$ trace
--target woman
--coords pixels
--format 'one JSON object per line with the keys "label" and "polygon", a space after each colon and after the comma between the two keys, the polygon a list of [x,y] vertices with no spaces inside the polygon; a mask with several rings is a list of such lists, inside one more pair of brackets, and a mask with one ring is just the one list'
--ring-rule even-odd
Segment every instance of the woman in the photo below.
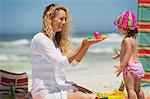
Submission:
{"label": "woman", "polygon": [[67,9],[59,5],[56,4],[52,4],[48,6],[45,9],[43,16],[43,24],[41,32],[36,34],[33,38],[31,42],[31,54],[32,70],[32,74],[33,86],[31,92],[36,94],[42,99],[92,99],[96,99],[95,95],[93,95],[91,91],[90,91],[71,82],[67,82],[65,78],[64,71],[65,68],[70,65],[75,66],[80,62],[83,57],[90,46],[91,45],[98,42],[104,40],[102,39],[94,39],[89,41],[85,38],[79,46],[79,47],[68,53],[69,47],[69,36],[71,32],[71,30],[69,16]]}

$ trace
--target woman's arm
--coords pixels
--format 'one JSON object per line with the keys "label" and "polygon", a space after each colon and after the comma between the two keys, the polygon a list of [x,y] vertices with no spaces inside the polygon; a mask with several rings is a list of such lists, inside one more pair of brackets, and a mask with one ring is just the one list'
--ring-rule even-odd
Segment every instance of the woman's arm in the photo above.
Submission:
{"label": "woman's arm", "polygon": [[67,57],[70,64],[72,61],[73,61],[78,54],[82,48],[82,43],[80,43],[78,47],[74,49],[70,52],[66,54]]}
{"label": "woman's arm", "polygon": [[[67,57],[62,55],[58,49],[57,50],[52,40],[50,39],[42,33],[37,34],[32,40],[31,45],[31,58],[32,56],[33,58],[35,52],[37,56],[37,51],[39,56],[52,64],[54,64],[61,68],[64,68],[70,65],[69,61],[68,63],[68,59]],[[35,60],[34,65],[35,63],[36,62],[40,63],[42,61],[36,61]],[[34,57],[34,59],[35,58],[37,57]]]}
{"label": "woman's arm", "polygon": [[125,38],[123,44],[124,48],[123,46],[124,49],[121,50],[124,50],[124,55],[122,60],[120,64],[117,68],[117,69],[116,73],[118,77],[122,71],[123,71],[125,67],[128,63],[132,54],[132,50],[131,39],[129,38]]}
{"label": "woman's arm", "polygon": [[82,45],[81,43],[80,46],[71,52],[66,55],[70,63],[74,60],[77,60],[75,61],[80,62],[87,51],[90,46],[90,45],[94,44],[103,40],[104,39],[95,39],[91,40],[85,39],[82,41]]}

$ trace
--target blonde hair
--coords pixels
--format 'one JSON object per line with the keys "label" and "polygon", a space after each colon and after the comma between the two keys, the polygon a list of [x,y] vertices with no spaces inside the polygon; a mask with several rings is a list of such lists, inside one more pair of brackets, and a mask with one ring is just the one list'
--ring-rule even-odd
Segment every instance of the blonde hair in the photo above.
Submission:
{"label": "blonde hair", "polygon": [[[53,39],[54,35],[58,44],[58,48],[60,49],[63,54],[66,54],[64,53],[68,52],[70,46],[70,42],[69,38],[71,33],[71,25],[70,18],[68,12],[66,8],[61,6],[57,4],[50,4],[52,5],[48,5],[45,9],[43,15],[43,24],[42,29],[41,31],[51,39]],[[58,12],[59,10],[63,10],[65,11],[67,16],[66,19],[66,24],[65,24],[61,33],[58,33],[58,35],[55,34],[52,29],[53,28],[51,24],[51,20],[54,18],[55,18],[57,10]]]}

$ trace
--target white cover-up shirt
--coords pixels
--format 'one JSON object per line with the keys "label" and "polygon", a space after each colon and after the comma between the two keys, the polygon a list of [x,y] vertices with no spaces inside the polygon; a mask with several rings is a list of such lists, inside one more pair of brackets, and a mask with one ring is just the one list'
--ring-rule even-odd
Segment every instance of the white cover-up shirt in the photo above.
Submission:
{"label": "white cover-up shirt", "polygon": [[33,38],[31,42],[30,48],[32,69],[32,87],[31,91],[34,92],[38,92],[41,90],[47,90],[51,93],[63,91],[73,91],[77,89],[70,84],[72,83],[68,83],[65,78],[64,71],[64,70],[67,66],[72,65],[74,66],[78,64],[79,63],[75,60],[71,63],[69,63],[68,58],[65,56],[63,56],[59,48],[56,48],[54,42],[43,33],[37,33]]}

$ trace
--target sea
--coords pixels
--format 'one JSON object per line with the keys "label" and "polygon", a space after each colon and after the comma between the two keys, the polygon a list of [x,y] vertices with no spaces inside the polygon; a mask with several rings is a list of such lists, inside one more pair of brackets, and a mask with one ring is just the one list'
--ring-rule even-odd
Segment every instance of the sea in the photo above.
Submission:
{"label": "sea", "polygon": [[[21,34],[23,35],[17,34],[12,34],[10,35],[6,34],[2,34],[4,35],[0,35],[0,69],[1,69],[12,72],[17,72],[17,73],[27,72],[30,78],[32,74],[31,72],[30,55],[30,44],[32,37],[36,34]],[[115,50],[120,48],[120,43],[122,39],[122,35],[121,37],[118,33],[106,33],[107,36],[105,40],[95,44],[91,46],[88,50],[86,54],[81,62],[81,64],[78,68],[74,69],[69,69],[68,72],[72,72],[82,70],[80,69],[84,69],[84,70],[92,68],[91,65],[94,66],[94,65],[96,66],[101,64],[104,62],[108,63],[107,62],[111,63],[113,61],[111,57],[111,55],[113,52]],[[72,49],[78,46],[79,43],[82,42],[83,39],[88,37],[89,35],[90,34],[74,33],[71,37],[71,49]]]}
{"label": "sea", "polygon": [[[30,49],[29,48],[32,37],[36,34],[21,34],[23,35],[17,34],[0,34],[0,63],[3,64],[3,62],[7,61],[5,65],[6,65],[11,61],[20,62],[18,61],[23,61],[26,62],[27,60],[28,62]],[[107,38],[103,41],[93,45],[90,47],[87,53],[90,54],[96,55],[105,54],[109,54],[113,52],[115,50],[113,49],[118,49],[120,47],[120,43],[122,38],[118,33],[107,33]],[[88,36],[87,34],[76,34],[74,33],[70,39],[71,39],[71,43],[73,48],[77,46],[82,40]],[[22,64],[17,64],[20,65]],[[13,63],[12,64],[13,66]]]}
{"label": "sea", "polygon": [[[36,34],[4,34],[2,35],[1,33],[0,38],[0,69],[10,69],[15,71],[15,69],[27,69],[28,69],[29,66],[27,65],[30,65],[30,44],[32,37]],[[120,44],[122,37],[117,33],[106,33],[107,37],[104,41],[98,43],[91,46],[88,50],[86,54],[84,59],[88,60],[86,61],[89,62],[93,62],[91,61],[98,62],[108,59],[111,59],[111,55],[114,50],[120,48]],[[78,46],[79,43],[82,42],[83,39],[88,37],[89,34],[81,33],[73,33],[71,38],[71,45],[72,49]],[[16,67],[16,66],[19,68],[14,68],[12,67]],[[90,58],[86,58],[89,57],[90,55]],[[99,61],[96,60],[98,59]]]}

